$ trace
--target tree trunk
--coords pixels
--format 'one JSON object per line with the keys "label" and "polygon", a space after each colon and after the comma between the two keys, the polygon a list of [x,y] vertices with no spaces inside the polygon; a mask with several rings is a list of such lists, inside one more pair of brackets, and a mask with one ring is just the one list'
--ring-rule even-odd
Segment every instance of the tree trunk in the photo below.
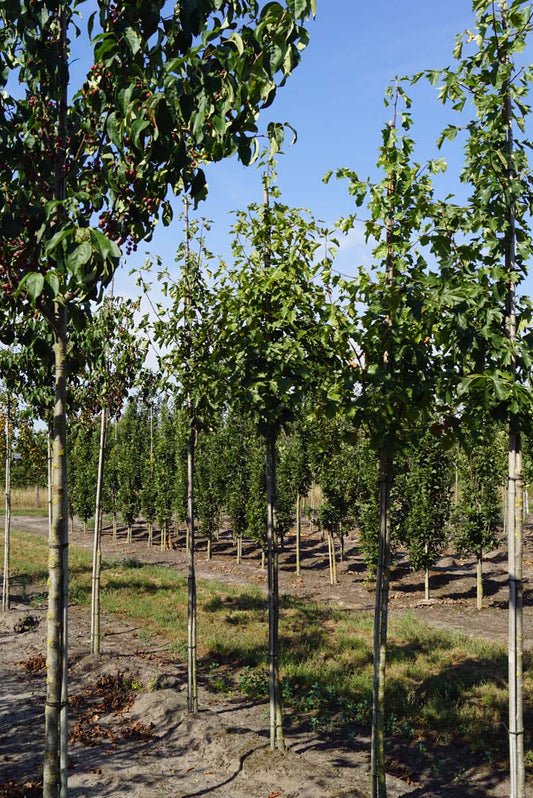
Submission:
{"label": "tree trunk", "polygon": [[301,499],[300,494],[298,491],[296,502],[296,573],[299,577],[301,569]]}
{"label": "tree trunk", "polygon": [[509,738],[510,756],[511,798],[524,798],[525,792],[523,703],[523,590],[522,557],[523,542],[522,527],[522,459],[519,433],[510,432],[509,441],[508,508],[508,560],[509,582]]}
{"label": "tree trunk", "polygon": [[66,670],[68,645],[67,632],[68,537],[67,472],[66,449],[66,365],[67,343],[67,312],[65,306],[56,306],[57,323],[54,332],[55,366],[55,402],[53,432],[52,504],[52,521],[49,539],[49,585],[47,643],[47,688],[45,708],[45,743],[43,785],[43,798],[56,798],[60,793],[60,786],[66,777],[66,762],[60,754],[65,751],[66,731]]}
{"label": "tree trunk", "polygon": [[477,556],[476,561],[476,602],[477,610],[483,610],[483,553],[484,552],[480,551]]}
{"label": "tree trunk", "polygon": [[386,798],[385,752],[384,747],[385,715],[385,681],[388,614],[388,603],[391,555],[390,546],[390,498],[392,479],[392,460],[386,456],[382,448],[380,459],[380,516],[379,547],[376,580],[374,631],[373,705],[371,751],[371,798]]}
{"label": "tree trunk", "polygon": [[[509,413],[508,521],[507,527],[508,543],[509,599],[509,733],[511,798],[525,798],[524,728],[523,723],[523,673],[522,668],[523,650],[523,480],[520,423],[517,415]],[[517,273],[516,256],[516,223],[515,202],[511,191],[508,195],[507,226],[505,237],[505,265],[507,281],[506,312],[506,324],[509,341],[513,350],[511,365],[512,381],[516,382],[516,360],[514,352],[517,336],[516,286],[515,279]],[[510,86],[505,87],[504,117],[507,127],[506,135],[507,145],[507,190],[511,189],[516,177],[513,128],[514,121]]]}
{"label": "tree trunk", "polygon": [[277,532],[275,528],[276,498],[276,440],[275,433],[271,431],[266,435],[266,478],[267,500],[267,556],[268,578],[269,634],[269,683],[270,705],[270,746],[271,750],[279,749],[284,750],[285,746],[283,730],[279,667],[279,590],[278,549]]}
{"label": "tree trunk", "polygon": [[102,509],[101,505],[107,430],[107,409],[101,408],[101,423],[96,497],[95,506],[95,521],[94,536],[92,582],[91,609],[91,654],[100,654],[100,585],[101,563],[101,543]]}
{"label": "tree trunk", "polygon": [[195,540],[194,517],[194,492],[193,487],[194,471],[195,432],[191,429],[188,440],[187,463],[187,515],[188,543],[188,709],[189,713],[198,713],[198,701],[196,667],[197,643],[196,623],[197,617],[197,605],[195,567]]}
{"label": "tree trunk", "polygon": [[333,535],[328,530],[327,540],[328,538],[329,571],[330,569],[330,584],[333,585],[338,583],[337,576],[337,568],[335,548],[335,544]]}
{"label": "tree trunk", "polygon": [[47,479],[48,483],[47,488],[48,519],[49,536],[52,528],[52,446],[53,432],[52,425],[49,424],[47,428]]}
{"label": "tree trunk", "polygon": [[11,439],[10,418],[11,414],[10,399],[8,395],[6,406],[5,429],[5,446],[6,450],[5,465],[5,524],[4,547],[3,579],[2,598],[2,611],[5,612],[10,609],[10,534],[11,512]]}
{"label": "tree trunk", "polygon": [[[424,581],[425,585],[425,600],[428,601],[430,600],[430,581],[429,568],[426,564],[425,571],[425,577]],[[429,549],[429,545],[426,541],[425,546],[425,553],[427,557]]]}

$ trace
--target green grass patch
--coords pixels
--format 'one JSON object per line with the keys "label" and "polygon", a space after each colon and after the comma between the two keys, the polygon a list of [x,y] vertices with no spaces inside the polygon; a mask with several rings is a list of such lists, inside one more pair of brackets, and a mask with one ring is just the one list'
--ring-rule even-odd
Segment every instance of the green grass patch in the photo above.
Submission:
{"label": "green grass patch", "polygon": [[[13,522],[17,523],[16,522],[17,516],[37,517],[48,518],[48,507],[36,507],[32,506],[24,507],[19,507],[13,508],[11,513]],[[0,517],[5,517],[5,511],[3,508],[0,512]]]}
{"label": "green grass patch", "polygon": [[[506,714],[507,710],[507,659],[505,649],[497,644],[435,629],[407,614],[390,621],[386,698],[388,735],[417,751],[444,749],[447,745],[463,746],[476,758],[503,761],[507,754]],[[318,729],[351,737],[370,728],[372,686],[372,617],[369,613],[350,612],[288,596],[281,607],[280,647],[283,696],[289,722],[303,721]],[[267,599],[258,589],[202,580],[198,585],[198,623],[200,672],[216,692],[239,691],[257,700],[268,699],[267,649]],[[134,558],[104,561],[102,575],[102,608],[142,625],[146,635],[161,634],[168,640],[170,650],[180,659],[186,656],[187,581],[169,567],[144,565]],[[14,533],[12,562],[15,578],[46,584],[47,547],[45,539],[28,533]],[[71,601],[90,604],[91,553],[71,546]],[[531,751],[532,710],[531,655],[526,653],[524,662],[526,750]]]}

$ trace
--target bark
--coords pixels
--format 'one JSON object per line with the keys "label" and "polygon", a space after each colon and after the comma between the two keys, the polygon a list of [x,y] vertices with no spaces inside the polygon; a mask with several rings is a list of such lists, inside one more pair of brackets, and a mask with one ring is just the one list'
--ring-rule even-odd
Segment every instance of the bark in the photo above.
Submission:
{"label": "bark", "polygon": [[52,465],[52,448],[53,432],[52,425],[49,424],[47,430],[47,476],[48,484],[47,488],[48,514],[48,520],[49,534],[52,527],[52,476],[53,472]]}
{"label": "bark", "polygon": [[195,540],[194,517],[194,494],[193,490],[194,470],[195,436],[195,431],[191,430],[188,441],[187,509],[188,547],[188,709],[189,713],[198,713],[198,701],[196,668],[197,650],[197,634],[196,630],[197,610],[196,582],[195,571]]}
{"label": "bark", "polygon": [[284,751],[285,747],[283,728],[279,665],[279,582],[278,543],[275,525],[276,499],[276,440],[274,432],[270,432],[267,436],[266,443],[266,477],[267,499],[267,557],[268,579],[269,635],[269,684],[270,706],[270,750],[280,749]]}
{"label": "bark", "polygon": [[511,798],[525,798],[524,744],[523,703],[523,593],[522,556],[523,543],[522,537],[522,460],[519,434],[511,432],[509,440],[508,511],[508,560],[509,582],[509,734]]}
{"label": "bark", "polygon": [[478,610],[482,610],[483,606],[483,553],[479,552],[476,559],[476,605]]}
{"label": "bark", "polygon": [[379,548],[376,581],[374,628],[373,706],[371,749],[371,798],[386,798],[385,756],[384,743],[385,719],[385,683],[388,616],[388,602],[391,558],[390,541],[391,524],[390,519],[390,498],[392,479],[392,460],[386,457],[382,449],[380,460],[380,515]]}
{"label": "bark", "polygon": [[337,568],[335,548],[335,543],[333,535],[328,531],[328,551],[329,557],[330,579],[330,584],[334,585],[338,583],[337,576]]}
{"label": "bark", "polygon": [[[429,568],[427,565],[425,568],[425,580],[424,578],[425,586],[425,600],[429,602],[430,596],[430,579]],[[425,546],[425,552],[426,556],[428,555],[429,545],[426,541]]]}
{"label": "bark", "polygon": [[[509,599],[509,733],[511,798],[525,798],[524,728],[523,723],[523,574],[523,481],[520,424],[518,416],[509,412],[508,520],[507,527],[508,545]],[[511,345],[516,344],[517,334],[516,289],[514,279],[517,270],[516,261],[516,221],[515,202],[511,197],[508,208],[505,248],[505,263],[507,278],[506,317],[507,332]],[[504,98],[504,116],[507,127],[507,182],[510,187],[515,179],[512,99],[509,86],[506,86]],[[516,362],[514,355],[511,364],[512,380],[516,381]],[[506,24],[505,16],[501,16],[505,28]]]}
{"label": "bark", "polygon": [[297,493],[296,506],[296,573],[299,577],[301,569],[301,498],[299,493]]}
{"label": "bark", "polygon": [[5,612],[10,609],[10,534],[11,512],[11,441],[10,418],[11,412],[9,395],[6,404],[5,431],[5,446],[6,450],[5,465],[5,511],[4,544],[3,580],[2,595],[2,611]]}
{"label": "bark", "polygon": [[101,561],[102,495],[102,491],[104,471],[105,451],[107,432],[107,411],[104,407],[101,412],[101,423],[99,449],[99,454],[95,508],[95,521],[93,555],[92,585],[91,604],[91,654],[100,654],[100,585]]}
{"label": "bark", "polygon": [[55,366],[55,404],[53,430],[52,493],[52,520],[49,539],[49,592],[47,626],[47,688],[45,708],[45,742],[43,784],[43,798],[58,798],[61,782],[65,782],[66,762],[62,762],[65,750],[66,728],[66,669],[68,645],[67,630],[68,530],[66,435],[66,364],[67,342],[67,313],[64,305],[56,308],[57,322],[54,331]]}

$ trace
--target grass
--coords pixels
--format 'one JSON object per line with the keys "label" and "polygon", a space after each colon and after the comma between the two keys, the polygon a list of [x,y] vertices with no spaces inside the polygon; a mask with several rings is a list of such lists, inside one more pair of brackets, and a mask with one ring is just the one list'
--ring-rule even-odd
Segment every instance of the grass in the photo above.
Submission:
{"label": "grass", "polygon": [[[480,760],[504,761],[506,756],[507,660],[505,649],[497,644],[431,628],[410,615],[394,616],[390,621],[386,703],[389,738],[409,747],[418,757],[430,750],[433,769],[440,764],[435,752],[444,752],[449,745],[464,747]],[[368,732],[371,713],[372,675],[372,617],[367,613],[343,611],[329,606],[287,597],[281,612],[280,643],[284,700],[290,723],[300,721],[345,738]],[[198,623],[200,670],[214,691],[228,692],[238,690],[256,699],[268,698],[266,598],[259,590],[210,581],[198,583]],[[102,577],[102,608],[143,625],[148,633],[163,635],[176,656],[186,657],[186,580],[169,567],[145,565],[133,559],[104,561]],[[12,564],[16,579],[46,583],[46,540],[28,533],[14,533]],[[83,550],[70,547],[71,601],[89,605],[91,555]],[[527,760],[533,764],[531,745],[532,713],[531,656],[526,652],[524,665],[526,709],[525,719]]]}

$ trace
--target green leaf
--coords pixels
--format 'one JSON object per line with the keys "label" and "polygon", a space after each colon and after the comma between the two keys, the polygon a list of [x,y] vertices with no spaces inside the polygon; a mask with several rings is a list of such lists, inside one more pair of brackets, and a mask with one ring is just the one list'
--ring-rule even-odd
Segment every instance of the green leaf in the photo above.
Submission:
{"label": "green leaf", "polygon": [[88,242],[85,241],[80,244],[71,252],[67,256],[65,260],[65,264],[69,273],[77,274],[84,265],[89,262],[92,256],[92,248]]}
{"label": "green leaf", "polygon": [[126,40],[129,48],[134,57],[140,50],[142,45],[142,40],[137,31],[130,27],[125,29],[124,34]]}
{"label": "green leaf", "polygon": [[19,293],[24,288],[27,292],[31,300],[34,301],[42,294],[45,281],[44,275],[40,273],[30,272],[23,279],[20,284],[17,293]]}
{"label": "green leaf", "polygon": [[54,299],[58,296],[60,289],[60,283],[58,275],[53,271],[48,271],[45,277],[45,282],[51,294]]}

